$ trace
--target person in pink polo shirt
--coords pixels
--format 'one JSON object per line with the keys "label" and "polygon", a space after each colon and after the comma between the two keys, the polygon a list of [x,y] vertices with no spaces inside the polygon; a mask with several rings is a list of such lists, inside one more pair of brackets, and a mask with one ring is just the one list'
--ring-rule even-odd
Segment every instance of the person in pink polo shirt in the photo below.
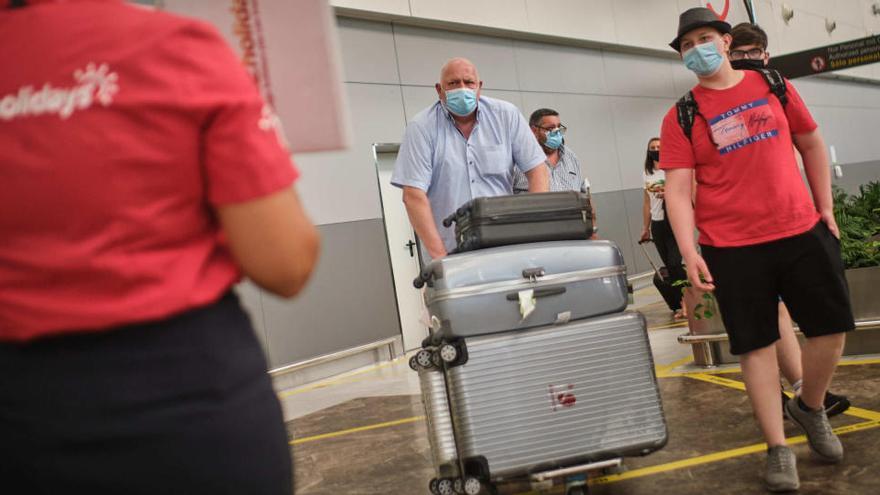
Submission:
{"label": "person in pink polo shirt", "polygon": [[317,258],[318,237],[291,186],[299,175],[279,137],[274,117],[239,60],[214,29],[204,23],[111,0],[0,0],[0,132],[0,457],[0,483],[12,493],[212,493],[284,494],[292,492],[290,452],[279,405],[266,372],[266,361],[248,320],[231,288],[245,275],[270,292],[291,298],[304,286]]}

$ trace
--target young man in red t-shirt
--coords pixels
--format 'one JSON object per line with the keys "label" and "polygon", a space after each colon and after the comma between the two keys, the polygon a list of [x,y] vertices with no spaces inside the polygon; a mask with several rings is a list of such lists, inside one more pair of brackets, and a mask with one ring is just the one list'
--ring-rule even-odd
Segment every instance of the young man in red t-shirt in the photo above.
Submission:
{"label": "young man in red t-shirt", "polygon": [[[759,72],[733,70],[728,59],[731,27],[706,8],[693,8],[681,14],[677,38],[670,44],[699,79],[692,92],[697,108],[689,138],[685,133],[675,105],[664,118],[661,137],[664,147],[660,167],[665,170],[667,211],[693,287],[715,292],[730,340],[731,352],[739,355],[752,407],[769,448],[765,481],[771,491],[795,490],[799,485],[794,454],[786,447],[782,420],[778,364],[773,343],[778,340],[777,301],[781,295],[808,340],[803,349],[804,376],[801,397],[786,404],[788,415],[806,431],[811,449],[827,462],[840,462],[844,448],[830,427],[822,404],[844,344],[844,332],[854,329],[833,211],[829,170],[824,142],[812,117],[794,87],[787,83],[785,108]],[[802,181],[792,146],[801,153],[813,198]],[[702,256],[695,248],[692,235],[695,224],[699,231]],[[698,187],[695,205],[691,203],[694,173]]]}

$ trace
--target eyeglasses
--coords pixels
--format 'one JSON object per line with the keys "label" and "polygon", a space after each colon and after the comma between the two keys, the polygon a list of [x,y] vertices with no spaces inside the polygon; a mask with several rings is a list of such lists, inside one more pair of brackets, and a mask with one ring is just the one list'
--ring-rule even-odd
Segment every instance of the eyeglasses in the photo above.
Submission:
{"label": "eyeglasses", "polygon": [[730,50],[729,54],[730,60],[736,60],[747,59],[756,60],[762,58],[764,54],[764,50],[760,48],[754,48],[746,51],[740,50]]}
{"label": "eyeglasses", "polygon": [[565,135],[567,128],[565,125],[561,124],[557,127],[553,128],[549,128],[538,126],[533,126],[545,132],[546,133],[550,133],[555,131],[559,131],[561,135]]}

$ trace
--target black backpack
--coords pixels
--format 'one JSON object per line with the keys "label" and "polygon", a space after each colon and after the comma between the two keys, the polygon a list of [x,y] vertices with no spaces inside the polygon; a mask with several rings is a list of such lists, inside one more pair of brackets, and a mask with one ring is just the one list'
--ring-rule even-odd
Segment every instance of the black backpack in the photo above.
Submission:
{"label": "black backpack", "polygon": [[[691,140],[692,130],[695,118],[699,113],[698,105],[691,90],[687,94],[677,101],[676,105],[678,122],[688,140]],[[759,71],[769,86],[771,91],[779,100],[784,110],[788,102],[786,93],[787,89],[783,76],[776,69],[749,69]]]}

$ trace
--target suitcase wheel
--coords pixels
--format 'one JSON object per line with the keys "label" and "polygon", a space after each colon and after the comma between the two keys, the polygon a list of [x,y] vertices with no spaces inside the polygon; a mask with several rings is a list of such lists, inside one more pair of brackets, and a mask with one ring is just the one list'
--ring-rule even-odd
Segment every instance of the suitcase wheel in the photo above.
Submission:
{"label": "suitcase wheel", "polygon": [[463,482],[461,478],[455,478],[453,482],[453,490],[455,494],[460,495],[464,495],[463,486]]}
{"label": "suitcase wheel", "polygon": [[438,486],[439,480],[436,478],[432,478],[429,482],[429,490],[432,495],[439,495],[439,491]]}
{"label": "suitcase wheel", "polygon": [[453,481],[448,478],[441,478],[437,484],[437,495],[454,495],[453,485]]}
{"label": "suitcase wheel", "polygon": [[411,369],[415,371],[418,371],[420,367],[419,366],[418,362],[415,355],[410,358],[408,362]]}
{"label": "suitcase wheel", "polygon": [[415,361],[417,365],[423,368],[429,368],[433,366],[432,352],[423,349],[419,351],[414,357]]}
{"label": "suitcase wheel", "polygon": [[445,344],[440,347],[439,352],[440,357],[444,362],[449,363],[455,361],[458,357],[458,350],[453,345]]}
{"label": "suitcase wheel", "polygon": [[482,488],[482,484],[479,479],[471,476],[464,477],[463,490],[464,494],[469,495],[475,495],[479,494]]}

